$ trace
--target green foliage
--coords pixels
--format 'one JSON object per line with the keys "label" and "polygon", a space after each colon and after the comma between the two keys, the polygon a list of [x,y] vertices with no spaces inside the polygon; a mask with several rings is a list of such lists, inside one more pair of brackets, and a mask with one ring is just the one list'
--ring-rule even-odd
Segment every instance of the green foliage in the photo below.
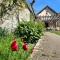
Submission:
{"label": "green foliage", "polygon": [[7,31],[8,32],[5,28],[3,30],[0,26],[0,37],[4,37],[8,35]]}
{"label": "green foliage", "polygon": [[2,37],[4,38],[0,38],[0,60],[26,60],[30,54],[32,49],[32,47],[30,47],[31,46],[33,45],[29,44],[29,49],[29,51],[24,51],[22,47],[23,45],[23,43],[20,38],[16,38],[16,40],[19,46],[19,50],[16,52],[11,51],[10,45],[11,47],[11,43],[13,40],[14,36],[11,34],[9,34],[6,38]]}
{"label": "green foliage", "polygon": [[17,27],[14,33],[15,35],[19,37],[23,37],[26,42],[31,43],[36,43],[40,37],[41,37],[42,33],[44,27],[42,22],[36,22],[31,21],[27,22],[21,22]]}
{"label": "green foliage", "polygon": [[[23,8],[26,2],[24,1],[26,0],[2,0],[2,2],[0,4],[0,18],[1,18],[7,13],[9,13],[6,11],[11,11],[15,6],[19,6],[19,7]],[[26,6],[25,5],[25,7],[26,7]],[[18,9],[19,9],[19,8],[18,7]]]}
{"label": "green foliage", "polygon": [[54,34],[60,35],[60,31],[50,31],[52,33],[56,33]]}

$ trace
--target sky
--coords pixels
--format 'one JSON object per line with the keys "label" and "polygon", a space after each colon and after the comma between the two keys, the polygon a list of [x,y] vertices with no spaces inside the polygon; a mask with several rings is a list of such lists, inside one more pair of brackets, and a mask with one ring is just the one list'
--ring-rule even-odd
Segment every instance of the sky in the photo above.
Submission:
{"label": "sky", "polygon": [[[47,5],[52,8],[52,9],[58,13],[60,13],[60,0],[36,0],[35,5],[34,3],[33,7],[35,11],[35,13],[38,13],[40,11]],[[27,0],[28,3],[31,3],[32,0]]]}

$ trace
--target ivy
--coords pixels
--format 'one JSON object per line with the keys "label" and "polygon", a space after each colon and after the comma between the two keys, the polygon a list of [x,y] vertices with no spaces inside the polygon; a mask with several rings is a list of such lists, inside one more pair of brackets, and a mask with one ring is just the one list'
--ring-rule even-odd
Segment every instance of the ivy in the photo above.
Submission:
{"label": "ivy", "polygon": [[12,7],[18,6],[22,8],[23,8],[23,2],[25,5],[25,0],[3,0],[1,4],[0,2],[0,18],[2,18],[7,12],[9,9],[10,11],[14,8]]}

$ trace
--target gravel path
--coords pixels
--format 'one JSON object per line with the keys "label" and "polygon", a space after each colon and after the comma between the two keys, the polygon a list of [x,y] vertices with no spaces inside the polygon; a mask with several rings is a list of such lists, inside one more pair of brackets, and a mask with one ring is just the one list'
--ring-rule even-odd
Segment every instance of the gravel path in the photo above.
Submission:
{"label": "gravel path", "polygon": [[31,56],[32,60],[60,60],[60,36],[57,35],[49,32],[45,32],[44,36],[41,41],[41,38],[36,45]]}

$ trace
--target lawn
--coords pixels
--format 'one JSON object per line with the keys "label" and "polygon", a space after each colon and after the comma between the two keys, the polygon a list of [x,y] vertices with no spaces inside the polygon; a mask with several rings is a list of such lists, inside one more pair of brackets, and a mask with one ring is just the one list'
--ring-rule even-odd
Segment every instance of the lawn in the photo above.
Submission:
{"label": "lawn", "polygon": [[60,35],[60,31],[52,31],[52,33],[54,33],[58,35]]}

